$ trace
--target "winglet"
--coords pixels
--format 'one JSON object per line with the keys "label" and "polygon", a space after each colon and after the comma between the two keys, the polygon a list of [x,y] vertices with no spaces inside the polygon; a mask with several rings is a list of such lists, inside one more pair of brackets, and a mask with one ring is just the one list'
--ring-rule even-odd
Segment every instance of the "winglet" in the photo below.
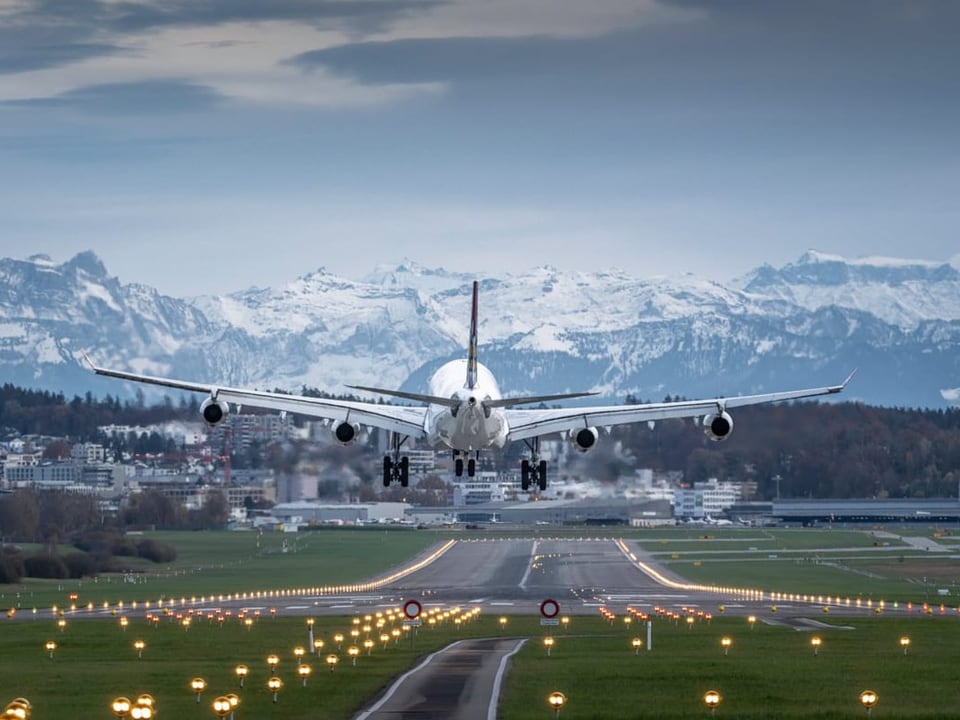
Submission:
{"label": "winglet", "polygon": [[97,368],[84,350],[80,350],[79,353],[83,360],[86,364],[90,370],[96,372]]}
{"label": "winglet", "polygon": [[851,381],[856,374],[859,368],[855,368],[846,378],[842,383],[836,386],[830,388],[830,393],[838,393],[844,390],[849,382]]}
{"label": "winglet", "polygon": [[478,281],[473,281],[471,318],[467,364],[467,373],[466,388],[472,390],[476,387],[478,368],[477,352],[478,332]]}

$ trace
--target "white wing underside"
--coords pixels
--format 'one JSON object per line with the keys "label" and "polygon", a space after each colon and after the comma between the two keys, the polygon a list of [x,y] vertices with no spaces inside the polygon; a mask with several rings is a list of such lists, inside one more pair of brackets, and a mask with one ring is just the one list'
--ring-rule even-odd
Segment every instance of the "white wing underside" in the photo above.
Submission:
{"label": "white wing underside", "polygon": [[[551,409],[503,409],[509,431],[506,441],[515,441],[589,427],[605,427],[675,418],[696,417],[733,408],[841,393],[853,374],[842,383],[834,386],[743,396],[651,404]],[[96,373],[125,380],[202,393],[241,407],[253,407],[293,413],[340,422],[349,422],[399,433],[415,440],[426,438],[425,425],[428,406],[401,406],[367,402],[325,399],[255,390],[227,387],[149,376],[97,367],[90,363]]]}
{"label": "white wing underside", "polygon": [[557,432],[593,427],[607,427],[626,424],[656,421],[665,419],[697,417],[737,407],[771,403],[837,393],[841,392],[850,378],[836,386],[723,398],[648,404],[533,410],[506,410],[506,417],[510,430],[507,441],[521,440]]}
{"label": "white wing underside", "polygon": [[427,408],[389,405],[358,401],[326,399],[256,390],[218,386],[142,375],[100,368],[92,367],[99,374],[142,383],[201,393],[240,407],[252,407],[292,413],[340,422],[349,422],[399,433],[417,439],[424,437],[424,423]]}

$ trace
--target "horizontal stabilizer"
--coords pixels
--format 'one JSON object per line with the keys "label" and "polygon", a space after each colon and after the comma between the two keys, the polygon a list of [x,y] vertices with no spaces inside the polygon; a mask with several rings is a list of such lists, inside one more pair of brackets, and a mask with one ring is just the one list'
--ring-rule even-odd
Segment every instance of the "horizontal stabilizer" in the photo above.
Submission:
{"label": "horizontal stabilizer", "polygon": [[484,406],[488,408],[506,408],[524,404],[546,403],[569,399],[593,396],[600,393],[594,392],[576,392],[578,393],[557,394],[537,396],[530,396],[503,398],[494,400],[488,400],[484,401]]}
{"label": "horizontal stabilizer", "polygon": [[453,398],[440,397],[436,396],[365,386],[347,385],[348,388],[361,391],[368,392],[429,404],[440,405],[453,408],[458,406],[459,402]]}

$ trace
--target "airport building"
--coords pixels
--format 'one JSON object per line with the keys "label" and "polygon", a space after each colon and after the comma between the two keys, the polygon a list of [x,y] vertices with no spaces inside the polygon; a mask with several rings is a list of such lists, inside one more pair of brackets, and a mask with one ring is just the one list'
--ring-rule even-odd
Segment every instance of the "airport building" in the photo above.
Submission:
{"label": "airport building", "polygon": [[740,483],[722,482],[714,479],[694,484],[693,488],[681,488],[674,491],[674,514],[677,520],[702,520],[708,517],[716,518],[728,508],[732,506],[741,499],[742,487]]}
{"label": "airport building", "polygon": [[270,512],[273,519],[286,525],[351,524],[383,523],[400,522],[405,519],[407,511],[412,507],[406,503],[385,502],[381,503],[325,504],[310,502],[289,502],[275,505]]}

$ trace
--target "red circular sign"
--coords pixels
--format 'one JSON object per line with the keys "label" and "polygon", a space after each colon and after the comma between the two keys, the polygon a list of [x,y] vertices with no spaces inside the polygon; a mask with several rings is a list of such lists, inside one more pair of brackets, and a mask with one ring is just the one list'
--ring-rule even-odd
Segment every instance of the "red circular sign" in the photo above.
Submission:
{"label": "red circular sign", "polygon": [[404,604],[403,611],[407,618],[411,619],[415,619],[419,617],[422,610],[422,606],[420,602],[416,600],[409,600]]}
{"label": "red circular sign", "polygon": [[558,602],[552,599],[545,599],[540,605],[540,613],[544,618],[551,619],[555,617],[559,614],[560,608]]}

